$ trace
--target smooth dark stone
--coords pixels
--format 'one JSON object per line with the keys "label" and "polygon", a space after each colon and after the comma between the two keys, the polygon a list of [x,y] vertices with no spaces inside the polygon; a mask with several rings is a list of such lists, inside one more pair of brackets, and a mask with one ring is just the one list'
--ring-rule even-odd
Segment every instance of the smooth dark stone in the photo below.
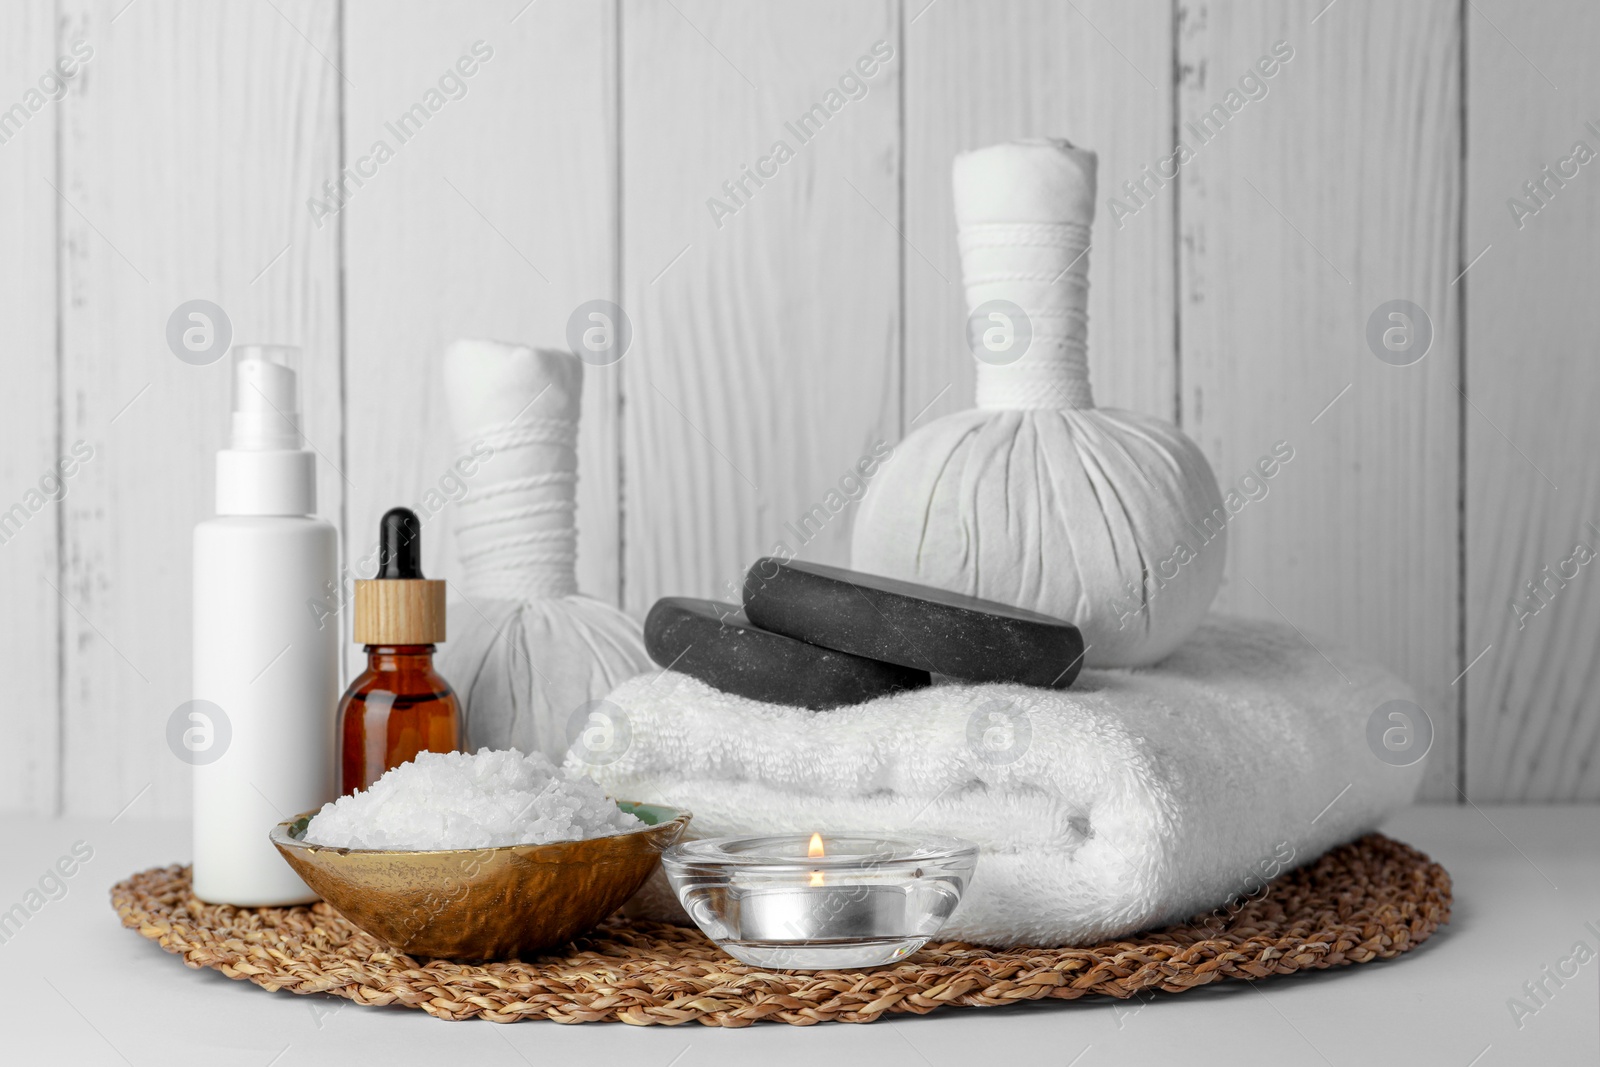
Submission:
{"label": "smooth dark stone", "polygon": [[1069,686],[1080,671],[1084,649],[1082,633],[1071,623],[1048,616],[915,583],[818,564],[763,557],[747,573],[743,595],[746,616],[758,626],[809,643],[973,682],[1011,682],[1058,689]]}
{"label": "smooth dark stone", "polygon": [[751,623],[737,605],[695,598],[669,597],[656,601],[644,624],[645,647],[655,663],[690,675],[718,689],[755,700],[821,710],[859,703],[899,691],[929,685],[927,671],[832,650],[768,631]]}

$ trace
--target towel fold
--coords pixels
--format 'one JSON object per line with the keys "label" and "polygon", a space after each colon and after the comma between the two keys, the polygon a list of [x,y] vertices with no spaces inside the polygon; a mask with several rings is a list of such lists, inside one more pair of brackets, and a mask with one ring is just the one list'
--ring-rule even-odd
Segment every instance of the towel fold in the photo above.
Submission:
{"label": "towel fold", "polygon": [[[983,849],[972,885],[942,935],[994,946],[1082,944],[1188,918],[1258,890],[1264,881],[1366,831],[1413,799],[1424,763],[1401,767],[1379,759],[1368,745],[1368,720],[1382,704],[1410,697],[1406,687],[1381,669],[1319,639],[1316,648],[1287,626],[1214,616],[1174,654],[1153,669],[1084,671],[1072,690],[948,683],[822,713],[746,700],[669,670],[624,681],[609,697],[622,743],[594,763],[574,749],[567,766],[593,776],[615,797],[683,806],[694,812],[691,837],[822,830],[933,831],[968,838]],[[633,910],[685,921],[658,874]]]}

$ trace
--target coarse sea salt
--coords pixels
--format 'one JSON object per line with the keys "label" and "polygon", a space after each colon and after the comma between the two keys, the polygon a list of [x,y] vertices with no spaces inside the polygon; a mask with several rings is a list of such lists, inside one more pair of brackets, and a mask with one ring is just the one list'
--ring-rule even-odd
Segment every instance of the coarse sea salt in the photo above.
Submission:
{"label": "coarse sea salt", "polygon": [[586,778],[570,778],[539,753],[524,755],[515,749],[475,753],[420,753],[414,760],[386,772],[369,789],[328,802],[309,823],[303,837],[308,844],[365,849],[442,850],[570,841],[610,835],[645,825],[635,816],[620,810],[599,785]]}

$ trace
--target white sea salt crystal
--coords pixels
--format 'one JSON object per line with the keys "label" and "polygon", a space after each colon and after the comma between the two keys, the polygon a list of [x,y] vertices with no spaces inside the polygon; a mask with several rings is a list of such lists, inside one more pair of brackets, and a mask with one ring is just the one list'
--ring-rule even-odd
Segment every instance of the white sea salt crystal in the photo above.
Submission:
{"label": "white sea salt crystal", "polygon": [[366,849],[444,850],[577,840],[614,834],[644,825],[636,816],[622,812],[597,784],[588,779],[568,777],[539,752],[524,755],[513,749],[469,753],[421,753],[412,761],[388,771],[368,789],[327,803],[309,823],[303,838],[309,844]]}

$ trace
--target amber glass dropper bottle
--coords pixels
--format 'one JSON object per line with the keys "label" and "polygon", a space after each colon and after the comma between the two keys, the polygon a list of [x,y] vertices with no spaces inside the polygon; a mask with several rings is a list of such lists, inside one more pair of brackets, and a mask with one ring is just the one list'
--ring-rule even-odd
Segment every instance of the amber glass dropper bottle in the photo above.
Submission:
{"label": "amber glass dropper bottle", "polygon": [[459,701],[448,683],[432,668],[435,645],[446,639],[445,581],[423,579],[420,563],[420,521],[408,508],[393,508],[380,521],[380,567],[376,578],[356,581],[354,639],[365,646],[369,664],[343,695],[338,712],[341,796],[368,788],[387,770],[411,760],[421,751],[448,752],[461,748],[462,727]]}

